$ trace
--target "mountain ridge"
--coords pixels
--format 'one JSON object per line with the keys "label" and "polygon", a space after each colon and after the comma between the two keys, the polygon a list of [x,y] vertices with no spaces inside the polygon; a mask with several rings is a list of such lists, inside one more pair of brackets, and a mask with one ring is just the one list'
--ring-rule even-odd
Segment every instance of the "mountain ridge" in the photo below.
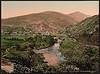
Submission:
{"label": "mountain ridge", "polygon": [[45,33],[45,31],[52,32],[57,32],[63,28],[71,24],[72,25],[73,25],[78,22],[72,18],[71,18],[68,16],[64,14],[58,12],[52,11],[46,11],[44,12],[32,14],[30,14],[22,16],[13,17],[5,19],[2,19],[2,25],[3,27],[8,25],[13,26],[24,26],[29,25],[36,28],[34,29],[38,32],[44,31]]}

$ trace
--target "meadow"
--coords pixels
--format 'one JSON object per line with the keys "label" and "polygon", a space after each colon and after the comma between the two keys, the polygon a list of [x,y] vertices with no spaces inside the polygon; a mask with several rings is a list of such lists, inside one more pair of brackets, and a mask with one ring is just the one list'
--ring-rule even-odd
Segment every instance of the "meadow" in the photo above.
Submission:
{"label": "meadow", "polygon": [[30,35],[18,34],[7,35],[5,34],[1,34],[1,46],[6,46],[4,47],[8,48],[17,44],[25,43],[23,42],[25,41],[13,40],[7,40],[3,38],[13,38],[24,39],[30,37],[34,37],[36,35]]}

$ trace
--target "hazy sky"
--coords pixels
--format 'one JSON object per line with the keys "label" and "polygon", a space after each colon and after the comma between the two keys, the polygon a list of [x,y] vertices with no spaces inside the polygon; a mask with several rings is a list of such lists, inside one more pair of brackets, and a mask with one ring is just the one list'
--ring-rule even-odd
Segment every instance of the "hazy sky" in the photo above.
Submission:
{"label": "hazy sky", "polygon": [[77,11],[79,11],[89,15],[92,15],[99,14],[99,1],[2,1],[1,8],[1,16],[2,14],[1,18],[5,18],[17,16],[24,15],[32,13],[36,13],[46,11],[55,11],[60,12],[66,14],[71,13]]}

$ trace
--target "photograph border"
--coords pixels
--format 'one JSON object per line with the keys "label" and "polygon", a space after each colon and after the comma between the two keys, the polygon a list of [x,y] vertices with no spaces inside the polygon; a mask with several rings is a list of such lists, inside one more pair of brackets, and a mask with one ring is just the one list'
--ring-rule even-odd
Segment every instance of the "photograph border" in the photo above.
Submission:
{"label": "photograph border", "polygon": [[[99,0],[1,0],[0,5],[2,1],[99,1]],[[76,72],[73,73],[74,72],[70,73],[70,72],[67,72],[67,73],[57,73],[57,74],[76,74]],[[77,74],[89,74],[90,72],[77,72]],[[47,73],[28,73],[28,74],[47,74]],[[99,74],[100,73],[100,68],[99,68],[99,71],[95,73],[92,74]],[[100,66],[100,53],[99,53],[99,66]],[[25,74],[25,73],[14,73],[14,74]],[[1,26],[0,26],[0,29],[1,29]],[[99,35],[100,35],[100,32],[99,32]],[[0,37],[1,37],[1,34],[0,34]],[[0,41],[1,41],[1,38],[0,38]],[[100,39],[99,39],[99,42],[100,42]],[[100,49],[99,49],[99,52],[100,52]],[[12,73],[9,73],[9,74],[12,74]],[[54,74],[56,74],[55,72]],[[100,19],[99,22],[100,22]],[[1,60],[0,60],[1,63]],[[1,6],[2,7],[2,5]],[[100,25],[100,23],[99,24]],[[100,28],[100,26],[99,27]],[[100,36],[99,37],[100,38]],[[100,45],[99,46],[100,47]],[[1,54],[1,52],[0,53]],[[1,59],[1,57],[0,58]],[[100,9],[100,8],[99,8]],[[100,11],[99,11],[100,12]],[[1,15],[2,16],[2,15]],[[100,15],[99,15],[100,16]],[[0,47],[1,47],[1,46]],[[1,65],[1,64],[0,64]],[[27,74],[27,73],[26,73]],[[50,73],[51,74],[51,73]]]}

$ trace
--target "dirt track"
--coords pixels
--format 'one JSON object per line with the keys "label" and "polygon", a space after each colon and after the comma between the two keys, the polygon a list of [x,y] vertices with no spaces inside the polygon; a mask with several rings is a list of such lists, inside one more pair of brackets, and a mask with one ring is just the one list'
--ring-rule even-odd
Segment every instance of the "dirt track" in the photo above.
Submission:
{"label": "dirt track", "polygon": [[91,45],[85,45],[87,46],[94,47],[98,49],[99,49],[99,46]]}
{"label": "dirt track", "polygon": [[9,65],[8,65],[1,63],[1,69],[4,70],[9,73],[13,72],[14,66],[13,64]]}

